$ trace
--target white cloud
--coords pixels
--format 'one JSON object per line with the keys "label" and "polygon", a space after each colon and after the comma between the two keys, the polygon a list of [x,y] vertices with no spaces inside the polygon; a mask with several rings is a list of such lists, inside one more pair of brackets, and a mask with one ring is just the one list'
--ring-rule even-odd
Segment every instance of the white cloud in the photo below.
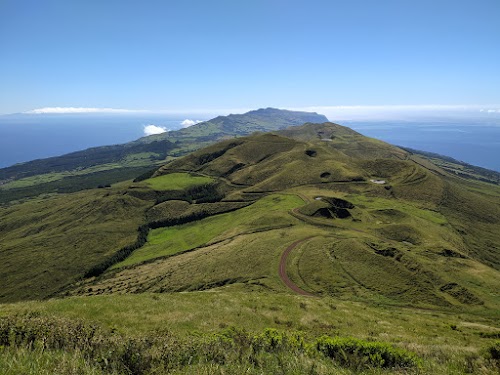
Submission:
{"label": "white cloud", "polygon": [[200,120],[196,120],[186,119],[182,121],[181,124],[183,128],[186,128],[191,126],[203,122]]}
{"label": "white cloud", "polygon": [[170,130],[165,127],[159,126],[151,124],[144,126],[144,134],[147,136],[158,134],[161,134],[166,132]]}
{"label": "white cloud", "polygon": [[97,108],[75,107],[47,107],[43,108],[35,109],[28,111],[24,112],[27,114],[72,114],[95,113],[128,113],[145,112],[140,110],[121,109],[109,108]]}

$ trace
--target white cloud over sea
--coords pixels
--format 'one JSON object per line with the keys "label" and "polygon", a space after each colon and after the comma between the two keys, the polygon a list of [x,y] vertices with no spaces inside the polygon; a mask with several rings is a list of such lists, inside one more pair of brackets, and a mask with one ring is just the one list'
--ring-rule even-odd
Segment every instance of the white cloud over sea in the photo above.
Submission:
{"label": "white cloud over sea", "polygon": [[184,128],[186,128],[202,122],[201,120],[196,120],[186,119],[181,122],[181,126]]}
{"label": "white cloud over sea", "polygon": [[145,136],[155,135],[156,134],[161,134],[166,132],[170,130],[165,127],[160,126],[156,125],[151,124],[147,125],[144,125],[144,132]]}

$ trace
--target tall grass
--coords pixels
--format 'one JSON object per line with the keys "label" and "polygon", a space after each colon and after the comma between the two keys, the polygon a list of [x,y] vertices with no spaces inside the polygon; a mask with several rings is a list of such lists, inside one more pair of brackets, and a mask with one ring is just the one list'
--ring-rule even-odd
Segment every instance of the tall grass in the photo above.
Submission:
{"label": "tall grass", "polygon": [[304,359],[311,371],[319,364],[331,370],[341,367],[361,369],[383,367],[418,368],[418,360],[415,355],[402,349],[397,349],[387,344],[366,342],[361,340],[332,338],[307,339],[300,333],[285,333],[269,328],[257,335],[238,328],[230,327],[215,334],[197,335],[182,339],[176,338],[167,332],[140,338],[124,337],[115,332],[81,322],[30,315],[0,318],[0,361],[6,374],[16,371],[23,373],[72,373],[95,374],[101,373],[134,374],[165,373],[212,366],[220,368],[245,367],[252,373],[273,373],[276,368],[281,373],[294,373],[297,368],[297,364],[291,366],[284,364],[298,357]]}

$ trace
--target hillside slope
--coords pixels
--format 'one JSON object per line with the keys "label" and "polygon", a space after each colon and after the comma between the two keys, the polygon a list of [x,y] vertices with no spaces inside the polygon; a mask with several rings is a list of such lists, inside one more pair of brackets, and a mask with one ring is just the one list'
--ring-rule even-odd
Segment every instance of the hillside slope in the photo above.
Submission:
{"label": "hillside slope", "polygon": [[[333,123],[304,125],[274,134],[260,134],[221,142],[171,162],[159,169],[153,179],[166,179],[181,174],[210,177],[218,194],[214,195],[218,209],[214,216],[196,213],[208,204],[171,191],[164,192],[149,216],[151,231],[146,244],[98,278],[85,281],[68,293],[85,294],[90,287],[93,294],[124,292],[169,292],[218,288],[225,285],[242,286],[251,290],[263,288],[277,292],[285,292],[276,270],[281,251],[294,241],[310,238],[293,267],[292,279],[313,294],[351,298],[355,295],[368,299],[381,299],[386,302],[428,306],[483,306],[488,309],[497,308],[499,299],[491,293],[499,287],[500,238],[496,230],[500,224],[499,188],[463,180],[436,168],[425,168],[408,152],[362,135]],[[227,213],[219,206],[236,202],[252,204]],[[147,182],[135,185],[135,194],[146,196]],[[184,222],[174,219],[180,215],[187,218]],[[179,199],[191,202],[180,206]]]}
{"label": "hillside slope", "polygon": [[137,180],[71,194],[48,195],[0,208],[0,275],[3,281],[0,299],[0,362],[17,374],[35,365],[49,373],[72,373],[85,367],[88,373],[239,373],[330,374],[497,374],[500,365],[496,357],[500,332],[500,192],[498,185],[461,177],[419,155],[364,136],[338,124],[321,123],[227,139],[172,161]]}

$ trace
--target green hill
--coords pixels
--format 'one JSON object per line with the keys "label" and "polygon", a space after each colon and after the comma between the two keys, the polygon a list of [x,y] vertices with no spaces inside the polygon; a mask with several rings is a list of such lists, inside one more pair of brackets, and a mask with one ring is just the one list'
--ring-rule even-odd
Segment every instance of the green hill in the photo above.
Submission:
{"label": "green hill", "polygon": [[[485,284],[479,288],[470,280],[462,280],[458,273],[475,273],[478,268],[489,267],[493,276],[500,268],[499,237],[494,233],[499,224],[500,203],[477,192],[479,186],[450,175],[443,176],[414,162],[411,154],[395,147],[365,137],[334,124],[300,126],[284,133],[304,134],[321,129],[322,137],[305,142],[275,134],[264,134],[224,141],[171,162],[159,169],[152,180],[177,176],[182,173],[213,178],[219,202],[256,202],[232,213],[221,213],[214,217],[196,216],[196,206],[203,207],[195,199],[181,208],[177,205],[176,216],[188,209],[194,222],[169,222],[168,212],[153,208],[157,212],[148,243],[112,269],[128,266],[124,271],[107,273],[92,287],[93,293],[112,292],[115,282],[124,291],[123,278],[130,279],[137,290],[166,291],[202,289],[235,283],[270,282],[266,287],[279,290],[279,281],[271,270],[264,272],[257,265],[241,270],[239,265],[244,237],[265,231],[266,236],[259,234],[256,240],[260,249],[279,247],[279,236],[272,240],[273,235],[279,233],[290,242],[305,232],[314,234],[316,247],[327,248],[334,262],[345,271],[332,268],[323,274],[302,274],[301,281],[319,294],[342,295],[342,289],[332,289],[331,277],[353,278],[348,285],[373,298],[383,297],[396,302],[446,306],[470,304],[498,303],[484,294]],[[245,257],[272,265],[274,255],[268,252],[259,259],[257,248],[250,247]],[[217,268],[201,272],[196,260],[206,251]],[[164,192],[160,205],[167,205],[170,199],[183,199],[173,192]],[[151,279],[169,273],[168,284],[153,283]],[[445,285],[458,284],[459,293],[450,292]],[[148,185],[147,180],[133,187],[144,192]],[[281,203],[294,196],[300,198],[291,205]],[[498,283],[491,278],[489,288],[494,291]],[[143,287],[140,275],[149,275],[144,281],[149,287]],[[169,267],[183,271],[171,274]],[[322,263],[328,259],[321,258],[312,263]],[[166,212],[164,226],[161,212]],[[440,268],[446,264],[447,274]],[[470,236],[471,232],[483,234]],[[158,257],[158,263],[150,262]]]}
{"label": "green hill", "polygon": [[[103,188],[68,194],[50,195],[0,208],[0,278],[7,281],[1,292],[0,344],[10,349],[0,357],[23,371],[22,361],[44,361],[44,352],[21,352],[26,342],[68,342],[47,347],[52,363],[61,350],[72,348],[76,359],[66,361],[88,365],[87,373],[115,370],[119,373],[275,373],[458,374],[475,373],[494,374],[498,369],[496,338],[500,337],[500,186],[449,171],[431,158],[372,139],[337,124],[325,123],[296,126],[242,137],[232,137],[167,162],[157,170],[138,179]],[[103,333],[85,341],[70,341],[74,327],[64,319],[83,319],[82,327],[98,324]],[[217,131],[224,131],[224,121],[213,120]],[[78,328],[83,332],[101,333],[94,328]]]}
{"label": "green hill", "polygon": [[247,135],[259,131],[272,131],[291,126],[301,125],[307,122],[322,122],[327,121],[325,116],[314,113],[282,110],[267,108],[236,115],[222,116],[179,130],[142,138],[136,141],[120,145],[97,147],[60,156],[36,160],[0,169],[0,204],[41,194],[54,192],[65,193],[111,184],[133,178],[158,167],[167,159],[184,155],[194,150],[222,139]]}
{"label": "green hill", "polygon": [[180,130],[143,138],[142,141],[147,142],[160,140],[195,141],[199,143],[206,142],[214,142],[225,138],[248,135],[255,132],[266,132],[278,130],[307,123],[322,123],[329,120],[324,116],[316,113],[284,110],[272,108],[265,108],[252,111],[242,114],[231,114],[227,116],[219,116],[211,120],[194,125]]}

